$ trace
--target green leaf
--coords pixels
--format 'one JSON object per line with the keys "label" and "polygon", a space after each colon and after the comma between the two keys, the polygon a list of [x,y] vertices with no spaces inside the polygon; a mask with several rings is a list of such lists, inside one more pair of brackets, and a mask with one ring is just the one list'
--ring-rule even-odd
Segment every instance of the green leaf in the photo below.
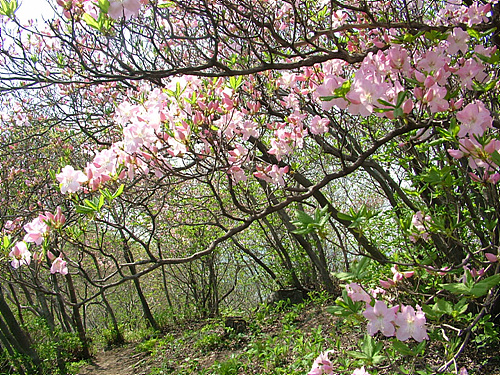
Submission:
{"label": "green leaf", "polygon": [[340,306],[329,306],[325,308],[327,312],[333,315],[339,316],[346,317],[353,314],[350,310],[344,307]]}
{"label": "green leaf", "polygon": [[230,87],[234,90],[236,90],[242,85],[243,81],[243,76],[237,76],[239,77],[231,76],[229,80]]}
{"label": "green leaf", "polygon": [[398,340],[393,340],[392,343],[393,346],[395,350],[396,350],[403,355],[415,357],[416,355],[407,345],[402,342]]}
{"label": "green leaf", "polygon": [[96,21],[93,17],[86,13],[83,14],[83,19],[87,24],[88,25],[95,29],[100,30],[100,25],[97,20]]}
{"label": "green leaf", "polygon": [[500,166],[500,153],[496,150],[495,149],[491,155],[492,160],[496,165]]}
{"label": "green leaf", "polygon": [[442,288],[451,292],[455,294],[470,294],[470,288],[465,285],[466,284],[460,283],[451,283],[447,284],[441,284]]}
{"label": "green leaf", "polygon": [[97,204],[94,202],[87,199],[84,199],[85,206],[94,210],[95,211],[99,210],[98,209],[98,204]]}
{"label": "green leaf", "polygon": [[393,105],[395,104],[393,104],[382,99],[378,99],[377,101],[382,104],[392,108],[396,107]]}
{"label": "green leaf", "polygon": [[473,29],[467,29],[467,33],[472,37],[478,39],[480,39],[480,35],[479,32]]}
{"label": "green leaf", "polygon": [[17,0],[5,1],[7,0],[1,0],[0,5],[1,3],[0,11],[0,15],[3,15],[9,18],[14,18],[14,15],[19,6]]}
{"label": "green leaf", "polygon": [[396,107],[401,107],[407,95],[408,91],[407,92],[406,90],[399,93],[398,96],[396,103]]}
{"label": "green leaf", "polygon": [[121,184],[117,190],[113,195],[113,199],[118,197],[123,193],[124,189],[124,184]]}
{"label": "green leaf", "polygon": [[343,213],[339,212],[338,211],[337,216],[340,220],[353,221],[354,219],[353,217]]}
{"label": "green leaf", "polygon": [[103,13],[107,13],[109,9],[110,5],[109,1],[107,0],[98,0],[98,4],[97,4],[99,8]]}
{"label": "green leaf", "polygon": [[156,5],[159,7],[157,8],[163,8],[174,7],[175,5],[176,4],[172,1],[167,1],[164,3]]}
{"label": "green leaf", "polygon": [[332,273],[338,279],[343,281],[347,281],[352,279],[354,278],[354,274],[353,273],[343,272]]}
{"label": "green leaf", "polygon": [[425,315],[428,319],[437,320],[443,315],[443,314],[435,310],[430,306],[425,304],[423,304],[421,308],[425,314]]}
{"label": "green leaf", "polygon": [[88,214],[94,213],[95,211],[95,210],[89,207],[80,205],[77,205],[75,208],[77,213]]}
{"label": "green leaf", "polygon": [[354,267],[353,272],[355,276],[359,279],[363,277],[362,276],[367,268],[370,264],[372,259],[364,256],[362,256],[358,264]]}
{"label": "green leaf", "polygon": [[99,202],[97,206],[97,210],[100,211],[104,204],[105,200],[105,198],[103,194],[101,194],[99,200]]}
{"label": "green leaf", "polygon": [[395,108],[393,114],[394,118],[396,118],[403,117],[404,113],[402,108],[398,107],[399,108]]}
{"label": "green leaf", "polygon": [[480,297],[487,294],[490,289],[500,284],[500,274],[496,274],[496,275],[491,276],[477,283],[471,288],[470,293],[471,294],[476,297]]}
{"label": "green leaf", "polygon": [[496,87],[497,80],[490,80],[488,83],[484,84],[479,83],[477,82],[473,82],[473,89],[477,91],[484,92],[490,91],[491,90],[495,87]]}
{"label": "green leaf", "polygon": [[309,215],[303,211],[299,210],[297,210],[297,221],[298,221],[303,224],[308,224],[313,223],[315,222],[313,218]]}
{"label": "green leaf", "polygon": [[452,316],[455,320],[458,317],[464,315],[468,308],[468,300],[467,298],[463,298],[458,302],[457,302],[453,308]]}
{"label": "green leaf", "polygon": [[453,311],[453,308],[451,304],[447,301],[443,299],[437,299],[437,301],[433,308],[437,310],[437,311],[451,315]]}
{"label": "green leaf", "polygon": [[4,235],[3,238],[2,242],[2,246],[4,249],[8,249],[10,247],[11,243],[10,237],[6,235]]}
{"label": "green leaf", "polygon": [[416,355],[420,354],[424,354],[423,353],[427,344],[428,343],[424,340],[425,341],[420,342],[417,346],[413,351]]}
{"label": "green leaf", "polygon": [[104,188],[106,189],[101,190],[101,194],[109,201],[111,201],[113,199],[113,195],[111,193],[108,188]]}

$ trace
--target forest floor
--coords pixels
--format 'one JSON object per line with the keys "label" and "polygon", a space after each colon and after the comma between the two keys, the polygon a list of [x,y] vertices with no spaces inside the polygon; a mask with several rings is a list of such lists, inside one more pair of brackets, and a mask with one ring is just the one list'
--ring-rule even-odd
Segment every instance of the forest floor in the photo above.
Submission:
{"label": "forest floor", "polygon": [[[149,374],[150,366],[147,366],[146,360],[149,355],[147,352],[135,352],[136,344],[127,344],[125,346],[97,353],[89,365],[81,369],[78,373],[80,375],[126,375],[128,374],[143,375]],[[142,363],[146,366],[141,367]]]}
{"label": "forest floor", "polygon": [[[218,320],[196,321],[181,325],[173,326],[161,335],[147,337],[140,342],[130,343],[120,347],[97,351],[92,362],[79,370],[78,375],[157,375],[170,374],[174,375],[187,374],[221,375],[228,374],[240,375],[261,374],[307,374],[317,354],[328,349],[335,349],[333,356],[337,356],[337,363],[347,363],[343,374],[351,373],[352,361],[346,353],[353,350],[358,350],[358,343],[365,327],[361,327],[359,323],[344,325],[340,319],[326,312],[325,307],[330,303],[323,301],[322,305],[312,304],[271,312],[258,313],[256,317],[249,319],[245,333],[236,334],[232,332],[228,333],[224,326],[224,321]],[[487,348],[480,350],[472,344],[467,351],[458,359],[457,368],[466,367],[471,375],[500,375],[500,354],[498,349]],[[435,354],[441,351],[430,344],[426,350],[430,355],[418,360],[434,366],[442,364],[443,358]],[[386,367],[377,374],[394,374],[394,368]]]}

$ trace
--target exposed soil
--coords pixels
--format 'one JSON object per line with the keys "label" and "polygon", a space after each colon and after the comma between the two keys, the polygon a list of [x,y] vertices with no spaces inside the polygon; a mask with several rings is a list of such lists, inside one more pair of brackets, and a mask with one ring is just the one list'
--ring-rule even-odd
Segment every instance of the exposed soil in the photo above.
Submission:
{"label": "exposed soil", "polygon": [[150,369],[146,362],[148,353],[134,353],[135,345],[131,344],[126,346],[110,350],[97,353],[90,365],[86,366],[79,371],[77,375],[127,375],[131,374],[138,375],[144,375],[148,374]]}

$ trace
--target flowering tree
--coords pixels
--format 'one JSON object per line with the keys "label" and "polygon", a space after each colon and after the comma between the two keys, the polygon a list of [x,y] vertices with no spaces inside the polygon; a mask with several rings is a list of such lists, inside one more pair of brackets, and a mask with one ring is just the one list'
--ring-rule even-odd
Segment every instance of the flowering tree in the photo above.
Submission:
{"label": "flowering tree", "polygon": [[[446,371],[471,339],[472,333],[482,319],[498,322],[499,290],[498,182],[500,178],[498,99],[498,6],[497,2],[385,1],[364,2],[310,1],[88,1],[57,1],[61,15],[43,30],[20,26],[11,10],[15,1],[3,4],[4,23],[0,75],[0,90],[21,99],[30,89],[45,98],[61,97],[61,104],[51,107],[51,115],[66,113],[68,132],[80,134],[82,152],[53,172],[52,178],[76,219],[54,238],[63,238],[69,247],[60,246],[55,254],[46,252],[51,231],[41,215],[24,225],[24,241],[8,244],[12,268],[30,267],[31,254],[37,251],[54,273],[69,274],[72,268],[85,270],[78,252],[97,254],[113,262],[112,278],[82,272],[87,280],[101,292],[130,278],[135,279],[166,265],[185,264],[214,254],[230,242],[273,275],[264,258],[240,243],[246,232],[260,225],[285,267],[293,271],[292,250],[305,255],[323,288],[340,296],[339,279],[352,282],[333,313],[357,314],[369,320],[365,346],[379,349],[364,357],[367,366],[376,367],[381,346],[372,343],[375,333],[394,338],[394,348],[402,354],[421,355],[425,339],[443,340],[438,331],[427,334],[426,317],[439,325],[444,316],[452,320],[460,345],[438,370]],[[95,225],[95,234],[105,229],[120,239],[123,257],[110,252],[103,242],[94,246],[81,228]],[[167,251],[163,237],[168,231],[177,245],[190,237],[181,228],[209,228],[198,246]],[[311,373],[332,373],[333,369],[325,353],[316,362]],[[280,243],[277,224],[290,236],[285,248]],[[359,259],[375,259],[371,266],[348,267]],[[373,274],[388,293],[364,291],[375,287]],[[130,249],[140,248],[144,258],[136,261]],[[411,338],[421,344],[412,349],[402,342]],[[404,293],[404,285],[417,289],[417,294]],[[365,278],[364,268],[372,267],[372,278]],[[457,315],[469,311],[471,318],[460,320]],[[291,271],[294,284],[304,283]],[[354,373],[367,373],[364,367]]]}

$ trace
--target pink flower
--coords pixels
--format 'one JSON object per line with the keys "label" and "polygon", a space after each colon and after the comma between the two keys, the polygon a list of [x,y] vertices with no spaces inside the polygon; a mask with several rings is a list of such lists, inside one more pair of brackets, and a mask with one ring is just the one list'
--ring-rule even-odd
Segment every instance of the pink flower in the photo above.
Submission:
{"label": "pink flower", "polygon": [[364,317],[369,320],[367,327],[368,333],[372,336],[379,331],[385,336],[388,337],[393,336],[395,332],[395,328],[393,323],[396,317],[396,314],[393,308],[388,308],[386,304],[382,301],[376,301],[374,306],[367,305],[367,309],[363,313]]}
{"label": "pink flower", "polygon": [[328,356],[329,351],[322,353],[316,358],[310,371],[307,375],[333,375],[333,371],[332,364]]}
{"label": "pink flower", "polygon": [[128,21],[131,17],[135,17],[139,15],[139,12],[142,5],[140,0],[109,0],[110,4],[108,11],[109,16],[114,19],[118,19],[124,16]]}
{"label": "pink flower", "polygon": [[255,177],[276,185],[280,185],[281,187],[285,186],[285,182],[283,176],[283,175],[287,173],[290,167],[286,166],[281,168],[277,165],[270,165],[263,169],[257,165],[257,171],[253,173]]}
{"label": "pink flower", "polygon": [[412,222],[412,226],[416,229],[416,233],[414,230],[410,236],[410,240],[413,242],[417,242],[418,239],[421,238],[426,242],[430,235],[427,230],[429,222],[430,223],[433,221],[429,215],[424,215],[423,211],[418,211],[413,215]]}
{"label": "pink flower", "polygon": [[40,217],[45,223],[50,225],[51,226],[56,228],[60,228],[66,221],[66,219],[63,213],[62,212],[61,207],[58,206],[56,210],[56,214],[55,215],[49,212],[45,212],[45,215],[41,215]]}
{"label": "pink flower", "polygon": [[[341,87],[346,80],[344,78],[331,75],[327,75],[324,80],[323,84],[317,87],[315,94],[318,98],[335,96],[335,90]],[[345,99],[341,98],[337,98],[327,101],[321,100],[322,109],[326,111],[331,109],[332,107],[337,106],[338,108],[345,109],[348,103]]]}
{"label": "pink flower", "polygon": [[81,187],[81,183],[87,182],[87,178],[83,172],[79,170],[75,170],[72,166],[68,165],[61,170],[61,172],[55,176],[60,183],[61,192],[64,194],[68,193],[73,193],[79,191]]}
{"label": "pink flower", "polygon": [[59,273],[63,275],[69,274],[68,273],[67,262],[65,261],[59,256],[53,262],[50,271],[52,274]]}
{"label": "pink flower", "polygon": [[422,100],[423,103],[428,105],[432,113],[440,112],[445,111],[449,108],[449,103],[445,98],[447,91],[445,87],[441,87],[436,83],[431,86],[423,97]]}
{"label": "pink flower", "polygon": [[467,23],[469,27],[475,24],[479,24],[484,22],[488,22],[487,14],[491,9],[491,4],[480,5],[475,1],[468,9],[465,17],[463,17],[467,19]]}
{"label": "pink flower", "polygon": [[33,242],[37,245],[41,245],[43,241],[45,235],[48,231],[48,225],[44,222],[45,216],[41,215],[22,227],[28,233],[25,235],[23,240],[30,243]]}
{"label": "pink flower", "polygon": [[489,262],[493,263],[498,261],[499,260],[498,256],[495,255],[491,253],[485,253],[485,257],[487,258]]}
{"label": "pink flower", "polygon": [[365,370],[364,366],[361,368],[355,369],[352,375],[371,375]]}
{"label": "pink flower", "polygon": [[485,66],[481,63],[480,63],[473,59],[468,59],[463,65],[456,73],[460,78],[462,83],[466,88],[471,89],[473,88],[474,79],[479,82],[484,82],[488,76],[485,70]]}
{"label": "pink flower", "polygon": [[482,136],[487,128],[491,127],[493,121],[491,116],[489,112],[481,101],[477,101],[469,104],[461,111],[457,113],[456,118],[461,122],[461,126],[457,137],[463,137],[468,134],[471,135],[476,134],[474,135]]}
{"label": "pink flower", "polygon": [[409,278],[413,276],[414,275],[414,271],[399,272],[397,269],[397,266],[395,266],[391,268],[391,270],[393,273],[393,280],[395,283],[399,281],[403,280],[403,278]]}
{"label": "pink flower", "polygon": [[17,242],[9,254],[12,259],[11,262],[11,266],[16,269],[23,265],[29,265],[31,261],[31,253],[28,251],[26,243],[21,241],[22,242]]}
{"label": "pink flower", "polygon": [[359,284],[355,283],[351,283],[347,285],[346,286],[347,294],[354,302],[359,301],[364,301],[368,303],[372,302],[371,301],[371,298],[369,294],[365,291],[363,290]]}
{"label": "pink flower", "polygon": [[232,178],[235,183],[244,182],[247,180],[247,177],[244,170],[241,167],[237,166],[232,166],[228,171]]}
{"label": "pink flower", "polygon": [[468,45],[469,37],[468,33],[464,31],[460,28],[454,28],[452,32],[448,37],[447,40],[449,44],[447,51],[451,54],[455,54],[459,51],[465,54],[468,50]]}
{"label": "pink flower", "polygon": [[394,281],[390,279],[385,279],[387,280],[380,280],[379,282],[382,288],[388,289],[396,285]]}
{"label": "pink flower", "polygon": [[379,295],[383,295],[387,292],[385,290],[379,287],[376,288],[370,291],[370,295],[374,298],[376,299],[378,296]]}
{"label": "pink flower", "polygon": [[321,117],[317,115],[312,118],[310,128],[310,132],[313,134],[318,135],[326,133],[329,129],[328,126],[330,121],[326,118],[321,118]]}
{"label": "pink flower", "polygon": [[425,314],[417,304],[417,309],[416,313],[412,306],[401,306],[401,311],[397,313],[396,318],[394,322],[398,327],[396,334],[397,339],[401,341],[406,341],[411,337],[420,342],[428,338],[425,325],[426,323]]}

